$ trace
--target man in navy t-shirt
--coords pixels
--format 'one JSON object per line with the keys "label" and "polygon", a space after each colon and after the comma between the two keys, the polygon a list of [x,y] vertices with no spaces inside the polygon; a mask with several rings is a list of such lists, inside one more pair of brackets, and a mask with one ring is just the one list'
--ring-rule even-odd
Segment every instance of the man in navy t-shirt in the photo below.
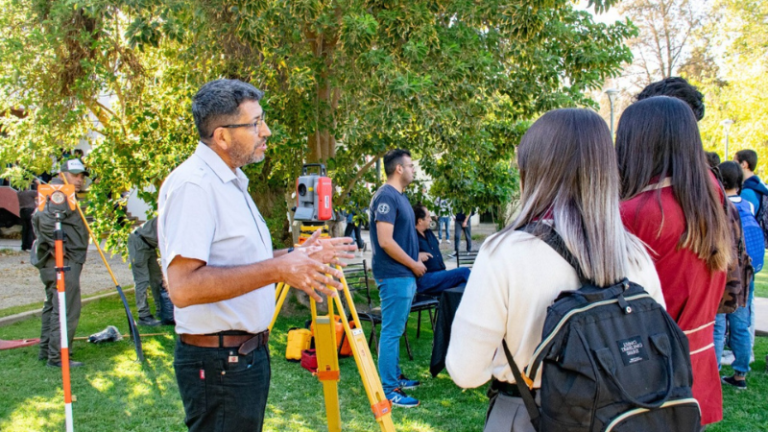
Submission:
{"label": "man in navy t-shirt", "polygon": [[399,366],[399,340],[405,330],[407,320],[416,290],[416,277],[422,276],[426,271],[425,265],[419,261],[419,248],[415,225],[415,216],[409,201],[403,194],[403,190],[414,180],[414,166],[408,151],[399,149],[390,151],[384,157],[384,164],[387,181],[372,197],[370,209],[372,220],[370,227],[370,235],[373,253],[373,271],[380,293],[382,316],[378,363],[384,392],[393,405],[407,407],[418,406],[419,401],[404,394],[403,389],[413,388],[419,385],[418,381],[408,380],[402,373]]}

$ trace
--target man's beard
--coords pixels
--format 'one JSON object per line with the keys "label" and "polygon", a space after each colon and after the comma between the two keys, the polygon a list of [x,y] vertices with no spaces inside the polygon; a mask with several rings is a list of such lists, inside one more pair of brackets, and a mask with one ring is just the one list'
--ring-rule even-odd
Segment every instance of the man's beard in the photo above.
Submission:
{"label": "man's beard", "polygon": [[232,156],[233,160],[237,161],[237,166],[240,167],[251,164],[264,162],[265,158],[265,154],[260,155],[260,156],[256,154],[257,150],[256,149],[262,145],[260,144],[253,147],[252,151],[248,152],[240,145],[235,146],[234,154]]}

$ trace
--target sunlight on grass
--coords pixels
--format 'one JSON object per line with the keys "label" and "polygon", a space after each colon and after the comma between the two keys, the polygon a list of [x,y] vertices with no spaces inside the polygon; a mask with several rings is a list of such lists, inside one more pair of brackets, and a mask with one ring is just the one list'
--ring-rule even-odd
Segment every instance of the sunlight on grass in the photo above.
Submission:
{"label": "sunlight on grass", "polygon": [[64,422],[65,415],[64,410],[64,400],[63,391],[59,389],[53,398],[33,397],[26,399],[25,403],[12,412],[7,421],[0,421],[0,430],[11,432],[41,431],[58,429]]}
{"label": "sunlight on grass", "polygon": [[[146,362],[138,364],[132,342],[128,338],[118,342],[96,345],[77,340],[74,345],[75,358],[85,363],[84,367],[72,370],[72,389],[78,400],[73,405],[76,431],[180,432],[184,430],[184,413],[173,370],[174,335],[172,327],[163,327],[150,332],[164,332],[168,335],[142,338]],[[415,320],[410,320],[408,329],[415,360],[409,361],[402,345],[401,366],[407,376],[421,380],[422,385],[408,393],[423,402],[420,407],[412,409],[394,408],[392,417],[398,432],[478,431],[482,429],[488,402],[485,393],[486,387],[464,390],[456,387],[445,371],[432,379],[428,369],[431,347],[431,329],[422,325],[422,338],[415,338]],[[64,418],[60,371],[45,367],[43,362],[37,362],[37,346],[1,352],[0,370],[10,371],[0,381],[0,430],[4,432],[53,431],[63,430]],[[298,364],[284,360],[288,328],[302,326],[309,313],[301,313],[278,319],[270,342],[272,377],[265,421],[265,431],[311,432],[327,430],[322,384]],[[755,350],[756,360],[748,377],[749,389],[741,392],[724,387],[725,420],[709,428],[708,432],[729,432],[768,431],[768,414],[764,402],[768,397],[768,378],[764,359],[768,351],[768,338],[759,337]],[[342,357],[340,364],[339,398],[343,431],[348,432],[367,432],[379,430],[372,413],[354,359]],[[109,298],[85,306],[77,336],[86,335],[102,330],[109,323],[124,323],[125,317],[119,299]],[[40,320],[32,319],[0,328],[0,339],[18,339],[39,333]],[[721,374],[733,373],[727,366]]]}
{"label": "sunlight on grass", "polygon": [[102,393],[105,393],[110,391],[114,388],[114,384],[110,377],[100,374],[97,376],[89,379],[89,382],[93,388]]}

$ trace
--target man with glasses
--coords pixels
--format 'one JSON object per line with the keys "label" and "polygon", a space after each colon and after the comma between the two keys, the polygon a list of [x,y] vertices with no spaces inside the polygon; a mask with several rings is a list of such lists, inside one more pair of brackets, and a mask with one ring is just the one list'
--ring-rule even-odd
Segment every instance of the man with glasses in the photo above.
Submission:
{"label": "man with glasses", "polygon": [[264,161],[267,139],[271,134],[259,101],[264,94],[251,85],[237,80],[222,79],[206,83],[193,98],[192,110],[200,141],[194,154],[171,173],[161,188],[159,196],[158,235],[163,270],[168,282],[168,290],[175,307],[176,331],[179,335],[176,346],[174,368],[186,415],[185,422],[190,431],[261,431],[271,375],[268,348],[268,326],[275,311],[275,283],[283,281],[322,302],[322,298],[316,291],[333,296],[332,287],[340,288],[340,284],[331,277],[342,277],[342,273],[325,265],[354,256],[346,252],[354,249],[349,238],[318,240],[319,230],[301,247],[273,251],[271,237],[264,220],[248,192],[248,179],[240,169],[243,165]]}
{"label": "man with glasses", "polygon": [[378,364],[384,392],[393,405],[404,407],[414,407],[419,405],[419,401],[405,394],[403,390],[418,386],[420,382],[407,379],[402,373],[399,366],[399,341],[405,329],[413,298],[416,292],[416,278],[422,276],[426,271],[426,267],[419,259],[419,246],[415,226],[414,212],[407,198],[403,194],[403,190],[414,180],[414,165],[407,150],[396,149],[389,152],[384,156],[384,164],[387,181],[372,197],[370,211],[373,220],[370,226],[370,237],[373,248],[372,269],[380,292],[382,315],[382,324],[380,338]]}

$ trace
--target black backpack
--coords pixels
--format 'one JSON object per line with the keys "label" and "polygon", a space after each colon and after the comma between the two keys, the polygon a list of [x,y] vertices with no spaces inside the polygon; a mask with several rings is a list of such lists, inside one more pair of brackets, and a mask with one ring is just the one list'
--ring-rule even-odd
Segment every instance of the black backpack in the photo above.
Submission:
{"label": "black backpack", "polygon": [[536,430],[544,432],[582,432],[699,431],[701,414],[698,403],[692,396],[692,372],[687,338],[670,316],[642,287],[625,279],[616,285],[601,288],[585,280],[579,265],[558,234],[550,228],[541,228],[543,224],[522,228],[529,232],[543,232],[543,239],[576,269],[583,286],[575,291],[563,291],[548,309],[541,342],[534,353],[532,361],[526,369],[526,378],[535,379],[540,365],[543,369],[540,391],[541,409],[536,404],[532,394],[515,363],[505,341],[503,346],[518,387]]}
{"label": "black backpack", "polygon": [[755,217],[763,231],[765,241],[765,245],[768,249],[768,195],[763,195],[756,191],[756,192],[760,198],[760,204],[759,208]]}

